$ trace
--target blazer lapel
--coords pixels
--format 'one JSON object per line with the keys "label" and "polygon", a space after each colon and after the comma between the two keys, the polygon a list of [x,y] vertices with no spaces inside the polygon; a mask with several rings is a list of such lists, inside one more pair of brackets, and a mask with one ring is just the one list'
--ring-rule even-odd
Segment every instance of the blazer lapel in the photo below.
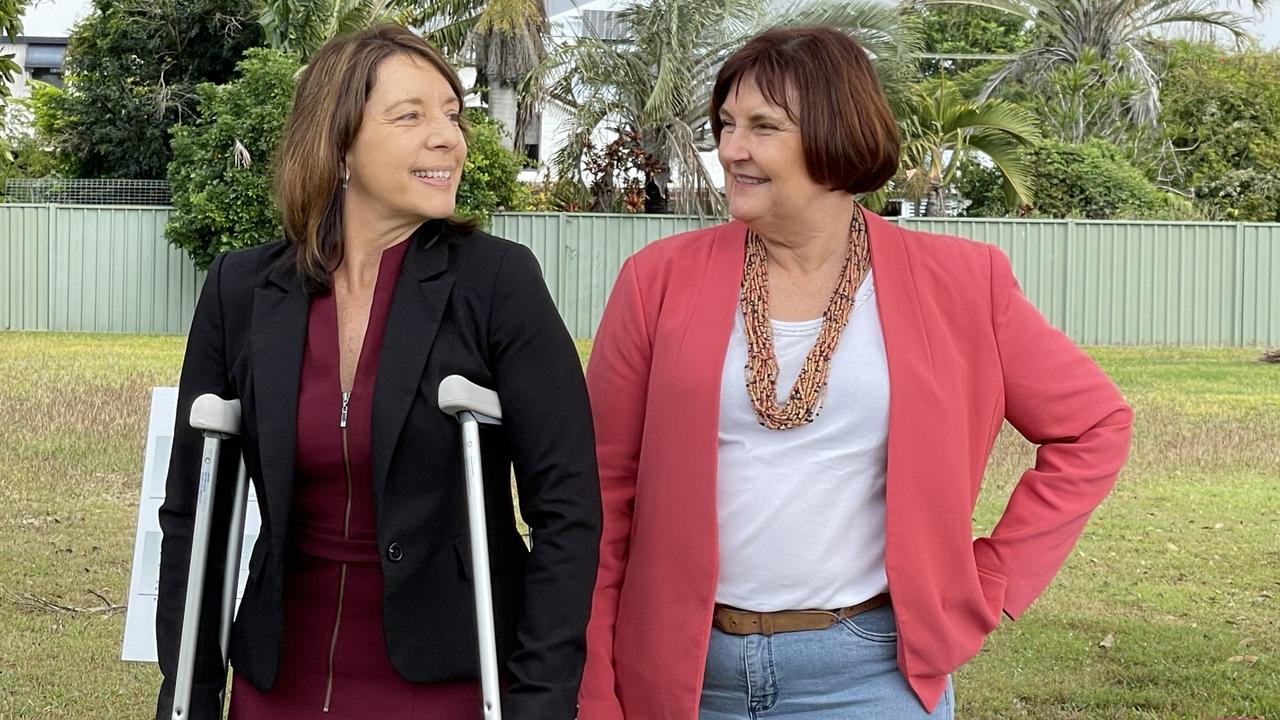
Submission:
{"label": "blazer lapel", "polygon": [[448,230],[442,221],[431,221],[421,226],[414,234],[397,282],[389,311],[375,383],[372,414],[372,472],[375,512],[381,514],[381,501],[395,446],[415,398],[455,280],[445,274],[448,264]]}
{"label": "blazer lapel", "polygon": [[931,494],[930,483],[936,482],[940,470],[933,465],[935,443],[954,429],[940,426],[939,409],[946,407],[946,397],[939,385],[921,299],[920,281],[914,276],[908,242],[901,230],[873,213],[863,211],[867,221],[876,295],[889,373],[890,399],[886,473],[886,534],[885,565],[891,589],[910,589],[912,568],[904,566],[911,561],[904,554],[903,565],[898,564],[898,543],[921,531],[915,525],[923,515],[918,511],[919,503]]}
{"label": "blazer lapel", "polygon": [[[684,379],[676,390],[686,409],[686,418],[709,422],[709,433],[689,433],[690,437],[717,436],[722,371],[739,303],[745,247],[746,226],[738,222],[732,222],[718,227],[702,267],[690,266],[701,277],[690,277],[684,285],[693,295],[684,305],[685,313],[683,331],[678,351],[669,357],[672,366],[662,371]],[[713,441],[709,449],[714,458],[715,445]]]}
{"label": "blazer lapel", "polygon": [[673,516],[676,526],[681,528],[681,546],[689,550],[685,556],[687,576],[703,579],[697,587],[703,600],[711,601],[718,572],[718,524],[716,520],[716,479],[718,432],[723,368],[739,303],[747,227],[738,221],[719,226],[702,265],[689,264],[690,275],[679,285],[692,295],[679,305],[685,310],[679,350],[666,358],[670,365],[657,370],[662,376],[676,381],[668,386],[663,405],[671,409],[671,430],[680,464],[680,507]]}
{"label": "blazer lapel", "polygon": [[298,392],[310,300],[292,262],[283,262],[270,270],[263,284],[255,289],[252,317],[251,346],[254,405],[257,417],[260,459],[267,501],[267,514],[277,552],[283,549],[295,469]]}
{"label": "blazer lapel", "polygon": [[875,290],[890,371],[892,385],[895,369],[904,375],[923,373],[932,378],[933,360],[922,314],[905,239],[900,229],[879,216],[864,209],[871,252],[871,264],[875,279]]}

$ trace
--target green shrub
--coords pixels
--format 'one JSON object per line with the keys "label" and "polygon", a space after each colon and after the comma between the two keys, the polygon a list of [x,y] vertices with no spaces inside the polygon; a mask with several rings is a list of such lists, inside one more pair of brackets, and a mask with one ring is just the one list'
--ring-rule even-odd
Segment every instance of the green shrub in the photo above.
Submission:
{"label": "green shrub", "polygon": [[1199,216],[1193,206],[1182,198],[1157,188],[1114,147],[1102,140],[1091,140],[1078,146],[1054,141],[1045,141],[1033,153],[1037,193],[1032,215],[1036,217],[1102,219],[1155,219],[1176,220],[1195,219]]}
{"label": "green shrub", "polygon": [[531,191],[518,181],[517,176],[523,165],[520,157],[502,147],[500,125],[478,108],[468,108],[464,111],[471,129],[468,144],[467,158],[457,196],[457,214],[486,223],[492,213],[502,211],[521,211],[530,209],[533,203]]}
{"label": "green shrub", "polygon": [[252,246],[281,238],[283,234],[272,194],[272,163],[291,105],[298,59],[274,50],[252,49],[237,67],[237,77],[225,85],[202,84],[198,87],[200,118],[195,124],[174,127],[172,142],[173,158],[168,171],[175,213],[166,230],[171,243],[186,250],[198,267],[205,268],[217,254],[225,250]]}

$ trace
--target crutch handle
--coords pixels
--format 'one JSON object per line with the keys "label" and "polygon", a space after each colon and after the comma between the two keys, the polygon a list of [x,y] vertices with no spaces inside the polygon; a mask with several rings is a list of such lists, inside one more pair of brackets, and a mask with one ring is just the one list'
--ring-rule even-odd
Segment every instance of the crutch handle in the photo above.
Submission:
{"label": "crutch handle", "polygon": [[494,391],[480,386],[459,375],[452,375],[445,378],[440,384],[438,399],[440,409],[447,414],[454,416],[461,412],[470,412],[483,416],[493,421],[502,421],[502,412],[498,394]]}
{"label": "crutch handle", "polygon": [[241,402],[237,399],[225,400],[214,394],[206,393],[196,398],[192,405],[189,419],[191,427],[206,433],[212,432],[230,436],[241,434]]}

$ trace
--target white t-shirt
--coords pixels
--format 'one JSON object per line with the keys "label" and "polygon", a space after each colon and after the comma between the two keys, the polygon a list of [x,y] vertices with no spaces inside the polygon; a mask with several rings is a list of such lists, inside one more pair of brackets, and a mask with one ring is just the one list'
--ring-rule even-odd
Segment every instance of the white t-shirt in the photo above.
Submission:
{"label": "white t-shirt", "polygon": [[[737,313],[722,376],[718,453],[717,498],[720,566],[716,602],[758,612],[804,609],[832,609],[856,604],[888,589],[884,566],[885,524],[885,488],[889,401],[888,369],[871,273],[857,291],[854,308],[834,354],[821,413],[808,425],[780,432],[762,427],[752,409],[745,382],[746,348],[741,311]],[[786,398],[821,328],[822,319],[799,322],[773,321],[774,343],[779,365],[778,402]]]}

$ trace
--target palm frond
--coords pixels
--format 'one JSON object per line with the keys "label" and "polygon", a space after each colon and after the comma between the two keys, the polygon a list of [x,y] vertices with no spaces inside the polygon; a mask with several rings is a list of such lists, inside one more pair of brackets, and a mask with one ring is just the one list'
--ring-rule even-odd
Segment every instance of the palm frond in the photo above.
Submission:
{"label": "palm frond", "polygon": [[394,8],[400,11],[400,18],[404,24],[423,29],[425,38],[447,55],[456,56],[462,51],[467,36],[484,7],[484,0],[394,0]]}
{"label": "palm frond", "polygon": [[904,13],[899,7],[874,0],[794,0],[790,4],[783,6],[766,20],[769,25],[784,27],[827,25],[846,31],[865,48],[872,57],[878,59],[901,58],[919,50],[919,38],[913,14]]}
{"label": "palm frond", "polygon": [[478,20],[478,15],[465,16],[447,23],[439,25],[425,34],[424,38],[448,57],[455,58],[460,57],[473,31]]}
{"label": "palm frond", "polygon": [[903,172],[897,185],[907,198],[918,200],[951,186],[963,160],[976,152],[988,155],[1021,200],[1029,202],[1033,192],[1027,151],[1041,140],[1041,132],[1033,115],[1021,106],[998,99],[970,100],[964,98],[955,86],[944,80],[918,86],[913,97],[910,114],[899,123],[903,140],[901,153]]}
{"label": "palm frond", "polygon": [[[1155,124],[1159,114],[1159,75],[1152,66],[1150,50],[1158,48],[1170,29],[1187,28],[1227,32],[1239,42],[1247,37],[1248,16],[1210,0],[920,0],[924,6],[965,5],[995,9],[1034,24],[1039,38],[1039,43],[996,71],[989,79],[978,99],[989,99],[998,86],[1009,80],[1026,79],[1034,86],[1043,83],[1056,66],[1091,62],[1095,58],[1120,76],[1136,80],[1146,86],[1143,91],[1123,100],[1134,120],[1143,125]],[[1259,0],[1250,4],[1268,6],[1271,0]]]}
{"label": "palm frond", "polygon": [[1034,177],[1025,145],[1014,140],[1008,135],[987,131],[973,133],[969,140],[969,146],[985,155],[992,161],[1015,192],[1019,201],[1025,204],[1034,203]]}

